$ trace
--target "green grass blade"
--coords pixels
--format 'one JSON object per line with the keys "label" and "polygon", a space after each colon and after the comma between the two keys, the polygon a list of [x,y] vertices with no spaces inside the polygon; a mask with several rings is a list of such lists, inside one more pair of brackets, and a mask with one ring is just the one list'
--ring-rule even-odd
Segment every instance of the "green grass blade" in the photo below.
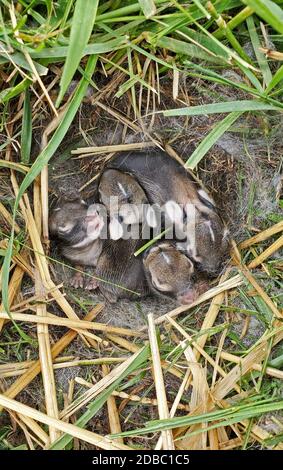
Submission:
{"label": "green grass blade", "polygon": [[[117,39],[110,41],[100,43],[88,44],[84,49],[82,55],[93,55],[104,54],[111,51],[119,49],[126,46],[126,37],[124,36]],[[68,52],[68,46],[56,46],[56,47],[41,49],[43,50],[29,50],[30,55],[32,58],[45,59],[61,59],[67,56]]]}
{"label": "green grass blade", "polygon": [[[30,66],[24,56],[21,52],[16,51],[12,53],[7,53],[7,49],[4,44],[0,41],[0,65],[3,64],[11,62],[28,71],[31,72],[32,70]],[[42,76],[47,75],[49,69],[40,64],[34,61],[33,62],[33,63],[39,75]]]}
{"label": "green grass blade", "polygon": [[30,159],[30,155],[32,138],[32,112],[30,102],[30,94],[28,88],[25,93],[24,105],[23,112],[22,129],[21,134],[21,163],[28,164]]}
{"label": "green grass blade", "polygon": [[103,37],[103,41],[106,42],[110,41],[114,38],[118,39],[126,34],[129,35],[133,30],[137,30],[138,26],[139,26],[146,20],[142,18],[142,19],[137,20],[127,23],[120,27],[115,28],[115,31],[113,30],[107,25],[103,23],[98,23],[97,21],[98,26],[108,32]]}
{"label": "green grass blade", "polygon": [[116,97],[120,97],[121,96],[131,87],[135,84],[138,83],[142,84],[144,87],[150,90],[154,93],[156,94],[157,93],[155,89],[144,80],[137,74],[132,74],[129,68],[125,69],[115,62],[108,59],[104,60],[110,65],[125,73],[123,74],[129,75],[130,78],[119,87],[118,91],[115,95]]}
{"label": "green grass blade", "polygon": [[267,87],[265,91],[266,94],[269,94],[271,90],[283,80],[283,63],[274,75],[272,79]]}
{"label": "green grass blade", "polygon": [[[216,81],[221,84],[241,89],[255,95],[260,97],[265,98],[260,82],[256,82],[255,88],[250,87],[244,82],[236,82],[221,75],[217,73],[213,70],[203,67],[198,64],[195,64],[189,61],[184,61],[184,64],[188,66],[193,71],[194,69],[201,71],[204,79],[209,80]],[[188,72],[192,76],[193,72]],[[255,77],[250,70],[249,72]],[[246,72],[247,68],[245,71]]]}
{"label": "green grass blade", "polygon": [[193,0],[193,1],[198,8],[204,15],[208,20],[212,17],[211,16],[210,13],[206,10],[199,0]]}
{"label": "green grass blade", "polygon": [[218,56],[227,62],[231,59],[227,51],[222,49],[217,41],[211,41],[210,37],[204,34],[199,31],[196,31],[191,28],[186,27],[182,27],[178,29],[178,34],[184,35],[185,38],[192,41],[204,50],[211,54],[213,54],[217,57]]}
{"label": "green grass blade", "polygon": [[[229,60],[228,59],[229,65],[233,59],[236,63],[245,67],[252,70],[257,71],[252,65],[241,58],[232,48],[228,48],[225,44],[217,40],[210,32],[206,30],[206,28],[196,21],[194,21],[194,23],[199,30],[203,33],[210,39],[211,43],[212,44],[216,44],[222,49],[223,53],[224,54],[228,54]],[[176,2],[175,3],[175,4],[178,8],[181,11],[186,15],[187,15],[191,21],[192,17],[189,11],[182,6]]]}
{"label": "green grass blade", "polygon": [[136,257],[146,250],[149,247],[164,236],[170,229],[171,228],[168,228],[166,229],[146,243],[135,252],[134,255]]}
{"label": "green grass blade", "polygon": [[[227,425],[234,423],[269,412],[283,409],[283,401],[269,402],[259,401],[261,402],[244,405],[235,406],[227,409],[214,411],[203,414],[192,416],[186,416],[162,420],[152,421],[144,428],[133,430],[122,433],[111,435],[111,438],[119,437],[134,436],[132,435],[138,436],[154,432],[159,432],[163,430],[173,429],[184,426],[191,426],[196,424],[217,421],[219,421],[209,428],[211,429]],[[199,429],[198,431],[190,434],[190,436],[199,432],[203,432],[203,429]]]}
{"label": "green grass blade", "polygon": [[27,79],[25,79],[13,87],[7,88],[1,91],[0,94],[0,103],[6,103],[11,99],[17,96],[23,92],[28,88],[31,83],[31,80]]}
{"label": "green grass blade", "polygon": [[263,89],[262,85],[259,80],[253,72],[240,64],[239,65],[238,63],[239,67],[246,76],[248,79],[254,86],[258,91],[259,93],[263,93]]}
{"label": "green grass blade", "polygon": [[[136,2],[131,4],[124,7],[118,8],[112,10],[97,16],[97,21],[100,21],[104,22],[105,20],[117,18],[117,23],[119,23],[118,19],[125,16],[140,12],[141,8],[141,6],[140,2]],[[160,5],[164,3],[167,3],[167,0],[154,0],[154,4],[156,5]]]}
{"label": "green grass blade", "polygon": [[154,0],[138,0],[142,10],[146,18],[148,19],[155,15],[156,13],[156,8]]}
{"label": "green grass blade", "polygon": [[96,17],[99,0],[77,0],[75,7],[70,36],[70,41],[67,55],[63,70],[62,76],[60,82],[60,90],[56,105],[58,107],[77,69],[91,34]]}
{"label": "green grass blade", "polygon": [[[20,200],[26,190],[43,169],[55,152],[69,129],[70,125],[74,118],[83,98],[85,95],[89,81],[89,80],[83,77],[62,120],[48,144],[33,164],[29,172],[25,177],[19,189],[19,192],[15,200],[13,212],[13,221],[15,219],[19,203]],[[2,301],[5,309],[9,314],[8,290],[10,264],[12,255],[14,238],[14,226],[12,228],[6,254],[2,268]],[[85,72],[87,76],[91,77],[96,65],[97,60],[97,56],[91,56],[88,61]]]}
{"label": "green grass blade", "polygon": [[255,25],[254,21],[253,16],[251,16],[247,18],[247,24],[251,40],[258,64],[261,70],[263,76],[265,87],[269,84],[272,78],[272,75],[269,67],[268,62],[264,54],[259,50],[261,46],[258,34]]}
{"label": "green grass blade", "polygon": [[0,167],[9,168],[15,171],[18,171],[24,174],[26,174],[29,169],[29,168],[11,161],[0,159]]}
{"label": "green grass blade", "polygon": [[193,170],[210,149],[217,141],[231,126],[238,118],[243,112],[232,112],[226,116],[223,120],[216,125],[212,130],[202,141],[184,165]]}
{"label": "green grass blade", "polygon": [[213,53],[210,54],[202,49],[196,45],[183,41],[179,40],[166,36],[151,40],[149,35],[147,40],[155,46],[162,48],[167,49],[177,54],[189,56],[190,58],[194,58],[206,61],[207,62],[211,62],[215,64],[224,64],[224,58],[217,56]]}
{"label": "green grass blade", "polygon": [[[246,7],[238,13],[232,18],[228,21],[227,25],[230,30],[234,29],[246,20],[246,19],[249,15],[253,14],[253,10],[249,7]],[[225,35],[223,30],[219,28],[212,34],[218,39],[222,39]]]}
{"label": "green grass blade", "polygon": [[243,0],[243,2],[254,10],[258,16],[264,20],[277,31],[283,35],[283,12],[281,8],[277,4],[270,0]]}
{"label": "green grass blade", "polygon": [[[143,347],[137,356],[134,360],[124,372],[105,390],[89,405],[87,411],[77,420],[75,424],[83,429],[89,421],[99,410],[105,403],[114,390],[119,386],[123,379],[137,370],[143,365],[148,358],[150,352],[148,344],[147,346]],[[73,438],[72,436],[65,434],[58,439],[55,443],[53,443],[50,449],[55,450],[63,450],[67,445]]]}
{"label": "green grass blade", "polygon": [[232,101],[221,103],[215,103],[190,107],[180,108],[163,111],[164,116],[183,116],[204,115],[220,113],[225,113],[237,111],[239,112],[256,111],[265,111],[270,110],[279,111],[283,112],[282,107],[279,107],[280,103],[276,106],[259,101],[255,100],[242,100],[240,101]]}
{"label": "green grass blade", "polygon": [[139,82],[139,78],[138,76],[134,76],[121,85],[115,95],[116,98],[119,98],[136,84]]}
{"label": "green grass blade", "polygon": [[[210,13],[217,25],[223,32],[225,37],[226,37],[230,44],[233,50],[238,53],[239,56],[248,63],[252,62],[251,61],[250,58],[246,53],[242,47],[240,43],[221,15],[219,15],[216,9],[212,3],[208,2],[207,6]],[[216,37],[213,33],[212,37],[216,39]]]}

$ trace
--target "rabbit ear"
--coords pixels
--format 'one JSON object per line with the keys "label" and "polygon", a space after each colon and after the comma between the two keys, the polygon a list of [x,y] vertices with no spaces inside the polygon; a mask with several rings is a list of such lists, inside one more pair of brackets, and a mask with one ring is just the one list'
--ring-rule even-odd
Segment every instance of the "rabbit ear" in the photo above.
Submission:
{"label": "rabbit ear", "polygon": [[199,189],[198,192],[199,199],[201,202],[201,203],[205,205],[208,209],[215,210],[215,204],[213,200],[203,189]]}
{"label": "rabbit ear", "polygon": [[123,237],[123,228],[121,224],[116,218],[112,218],[109,224],[109,226],[110,238],[113,240],[117,240]]}

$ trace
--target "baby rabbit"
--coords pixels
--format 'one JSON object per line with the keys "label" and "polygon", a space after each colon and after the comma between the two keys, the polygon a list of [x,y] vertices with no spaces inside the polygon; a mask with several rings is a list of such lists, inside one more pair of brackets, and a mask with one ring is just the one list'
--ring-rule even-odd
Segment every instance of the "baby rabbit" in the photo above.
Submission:
{"label": "baby rabbit", "polygon": [[100,201],[104,204],[108,213],[112,209],[111,205],[111,201],[115,201],[116,197],[118,211],[117,215],[121,220],[127,224],[139,223],[140,221],[137,214],[128,206],[140,206],[147,203],[147,198],[144,191],[136,181],[134,177],[129,174],[113,169],[106,169],[102,174],[99,182],[98,189]]}
{"label": "baby rabbit", "polygon": [[157,204],[164,207],[168,219],[175,224],[175,227],[185,241],[182,245],[186,249],[188,254],[197,265],[198,269],[214,277],[219,272],[223,258],[227,253],[229,245],[229,233],[224,223],[217,212],[214,202],[181,164],[162,151],[146,151],[121,153],[116,156],[107,164],[107,168],[116,169],[132,174],[146,193],[147,198],[151,204]]}
{"label": "baby rabbit", "polygon": [[178,250],[174,244],[166,241],[163,241],[152,246],[144,255],[143,262],[145,273],[150,289],[156,294],[169,297],[174,298],[181,304],[189,304],[195,301],[202,291],[206,288],[206,284],[202,284],[196,280],[196,273],[192,261],[183,253]]}
{"label": "baby rabbit", "polygon": [[[110,217],[109,228],[111,239],[104,242],[103,249],[97,265],[96,272],[98,277],[109,282],[99,281],[99,286],[102,293],[109,302],[115,302],[121,297],[139,298],[130,291],[145,295],[149,291],[146,281],[141,257],[135,258],[134,253],[138,248],[144,244],[147,238],[144,229],[147,221],[143,218],[148,201],[144,191],[132,175],[120,171],[115,169],[107,169],[102,173],[98,186],[98,192],[100,201],[104,204]],[[125,287],[122,289],[118,286]]]}
{"label": "baby rabbit", "polygon": [[[136,294],[145,295],[149,290],[146,282],[141,259],[132,255],[144,242],[139,239],[105,240],[100,238],[101,233],[104,226],[104,216],[101,205],[93,205],[88,207],[84,201],[77,200],[72,202],[63,201],[54,208],[50,215],[49,226],[51,235],[59,240],[62,254],[70,261],[76,264],[79,269],[81,265],[96,267],[95,277],[86,283],[86,289],[93,289],[99,286],[102,293],[108,301],[114,302],[123,297],[140,297]],[[81,273],[76,273],[72,281],[73,287],[83,287],[83,278]]]}
{"label": "baby rabbit", "polygon": [[101,292],[108,301],[112,303],[116,302],[119,298],[131,298],[135,300],[139,300],[139,296],[144,296],[148,294],[149,290],[145,277],[141,258],[134,256],[134,253],[145,241],[130,239],[127,240],[121,239],[119,240],[105,240],[102,252],[99,258],[96,270],[96,274],[100,279],[98,283]]}
{"label": "baby rabbit", "polygon": [[225,256],[228,252],[230,241],[230,236],[227,228],[223,227],[222,222],[217,213],[211,213],[209,216],[196,214],[194,243],[192,243],[189,236],[187,243],[177,243],[178,249],[184,250],[193,261],[196,270],[209,276],[210,277],[216,277],[220,272]]}
{"label": "baby rabbit", "polygon": [[106,169],[102,174],[98,186],[98,193],[99,199],[105,206],[110,217],[109,229],[111,238],[115,240],[121,238],[123,234],[123,227],[130,225],[141,224],[145,222],[150,226],[155,226],[156,222],[154,211],[149,206],[147,197],[144,191],[132,175],[113,169]]}
{"label": "baby rabbit", "polygon": [[[100,237],[104,224],[104,218],[101,212],[101,208],[94,204],[89,206],[82,200],[78,199],[73,201],[59,201],[55,207],[51,212],[49,220],[49,228],[51,236],[59,240],[61,252],[64,257],[75,264],[79,269],[81,265],[96,266],[97,262],[102,250],[103,243]],[[75,287],[83,287],[83,278],[81,273],[76,273],[70,283]],[[93,288],[97,287],[95,278],[87,283],[87,288]]]}

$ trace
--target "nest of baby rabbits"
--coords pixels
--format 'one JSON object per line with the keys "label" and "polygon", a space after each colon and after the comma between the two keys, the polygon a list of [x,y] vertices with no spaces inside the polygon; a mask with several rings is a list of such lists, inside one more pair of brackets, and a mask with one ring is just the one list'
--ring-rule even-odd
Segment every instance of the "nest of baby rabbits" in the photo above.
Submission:
{"label": "nest of baby rabbits", "polygon": [[[117,73],[95,93],[89,93],[60,147],[45,170],[22,199],[15,229],[17,235],[26,226],[26,236],[18,238],[18,250],[14,252],[9,288],[9,300],[13,319],[21,328],[21,342],[29,341],[29,353],[18,357],[12,348],[4,365],[0,365],[1,388],[8,402],[0,402],[1,407],[8,407],[10,415],[2,414],[3,425],[13,419],[15,444],[26,442],[29,447],[62,449],[73,443],[71,448],[133,449],[236,449],[248,444],[282,449],[282,444],[271,441],[282,426],[278,402],[265,401],[265,391],[271,382],[276,390],[280,389],[283,374],[275,360],[283,337],[279,293],[282,262],[277,252],[282,245],[282,224],[279,220],[278,200],[281,190],[278,166],[282,143],[276,132],[270,142],[262,137],[262,122],[243,117],[237,122],[245,137],[239,140],[239,134],[225,134],[201,161],[188,181],[194,181],[211,243],[203,256],[223,261],[211,275],[208,268],[200,268],[206,280],[195,296],[185,291],[185,283],[198,283],[191,271],[197,272],[203,260],[198,253],[182,253],[182,261],[172,273],[175,278],[189,270],[177,295],[168,296],[164,286],[168,273],[165,269],[176,244],[164,245],[164,240],[156,240],[142,255],[148,271],[133,272],[123,268],[129,282],[124,287],[118,275],[110,284],[135,293],[143,282],[151,285],[146,296],[118,295],[106,288],[91,290],[79,281],[72,285],[71,277],[82,270],[90,281],[107,277],[108,266],[95,273],[92,268],[76,268],[68,250],[83,240],[75,238],[67,241],[68,249],[61,249],[65,240],[62,208],[67,201],[72,219],[76,218],[76,211],[86,211],[101,199],[101,177],[118,155],[145,154],[150,158],[163,153],[180,168],[214,124],[212,116],[164,117],[159,111],[177,106],[172,97],[172,79],[169,75],[160,80],[160,102],[149,108],[147,96],[142,96],[136,108],[130,93],[119,99],[114,97],[124,75]],[[184,79],[180,86],[178,103],[195,104],[209,101],[193,79]],[[36,130],[33,150],[35,158],[43,142],[47,143],[61,119],[60,115],[52,121],[49,117]],[[129,252],[115,253],[111,250],[106,262],[120,270]],[[18,190],[18,178],[11,167],[3,176],[3,186],[10,176],[14,195]],[[20,335],[11,321],[3,330],[11,342]],[[57,214],[54,239],[49,240],[48,214]],[[150,255],[162,252],[164,265],[158,265],[159,273],[154,281],[155,266]],[[1,205],[1,215],[7,227],[11,224],[11,218]],[[131,248],[130,257],[147,242],[143,241]],[[182,194],[176,179],[171,185],[176,194]],[[225,243],[223,260],[222,245],[213,243],[219,236]],[[1,312],[1,324],[11,319],[8,314]],[[180,306],[179,297],[186,294],[188,302]],[[264,419],[258,419],[263,405],[266,414]],[[131,161],[124,173],[132,175]],[[226,225],[230,232],[228,249]],[[166,181],[164,191],[172,191]],[[7,248],[7,240],[3,240],[1,248]],[[12,196],[7,191],[4,202]],[[256,400],[249,400],[257,390]],[[250,126],[256,135],[247,133]],[[156,173],[152,182],[158,184]]]}

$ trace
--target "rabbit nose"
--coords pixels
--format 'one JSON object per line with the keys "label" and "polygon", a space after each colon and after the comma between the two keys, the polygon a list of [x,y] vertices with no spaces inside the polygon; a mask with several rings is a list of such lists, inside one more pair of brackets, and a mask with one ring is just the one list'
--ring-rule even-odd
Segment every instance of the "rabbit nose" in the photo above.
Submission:
{"label": "rabbit nose", "polygon": [[197,296],[195,289],[191,288],[190,288],[179,294],[178,293],[177,300],[182,304],[190,304],[194,302],[196,300]]}

